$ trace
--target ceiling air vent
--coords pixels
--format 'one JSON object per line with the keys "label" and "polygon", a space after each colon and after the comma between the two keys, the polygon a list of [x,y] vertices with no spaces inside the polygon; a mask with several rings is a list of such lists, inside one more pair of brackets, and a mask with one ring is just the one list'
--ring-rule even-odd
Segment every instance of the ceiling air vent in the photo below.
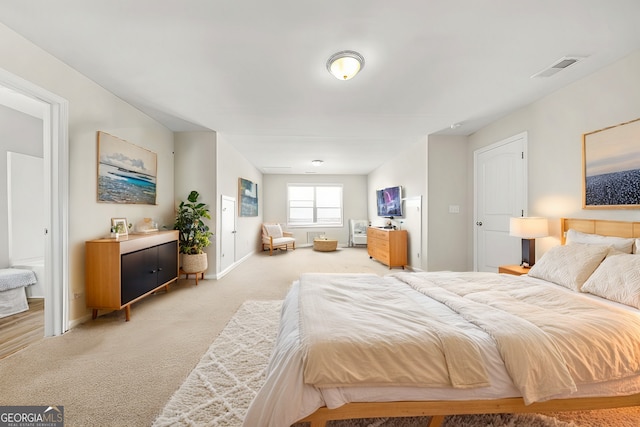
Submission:
{"label": "ceiling air vent", "polygon": [[565,56],[558,60],[554,64],[547,68],[531,76],[531,78],[549,77],[570,66],[583,59],[583,57],[575,56]]}

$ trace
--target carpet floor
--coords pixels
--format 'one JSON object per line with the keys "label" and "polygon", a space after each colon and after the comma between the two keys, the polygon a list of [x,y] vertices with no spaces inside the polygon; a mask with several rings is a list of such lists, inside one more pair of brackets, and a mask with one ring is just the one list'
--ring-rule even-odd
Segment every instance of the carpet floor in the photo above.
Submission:
{"label": "carpet floor", "polygon": [[[227,427],[239,427],[250,404],[263,383],[265,369],[276,338],[281,301],[245,301],[212,344],[182,385],[173,395],[153,424],[154,427],[196,426]],[[453,416],[446,417],[442,426],[449,427],[614,427],[640,427],[640,407],[615,410],[605,410],[548,414],[488,414]],[[428,418],[424,417],[408,418],[386,418],[336,421],[327,423],[331,427],[417,427],[426,425]],[[300,427],[306,424],[295,424]]]}

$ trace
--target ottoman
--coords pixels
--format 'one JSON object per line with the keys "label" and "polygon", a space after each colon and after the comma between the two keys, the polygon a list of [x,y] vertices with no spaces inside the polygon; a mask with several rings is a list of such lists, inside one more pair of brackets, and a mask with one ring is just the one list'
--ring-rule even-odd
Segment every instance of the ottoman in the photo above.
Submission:
{"label": "ottoman", "polygon": [[326,252],[335,251],[337,248],[338,240],[326,239],[314,239],[313,248],[313,249],[317,251]]}

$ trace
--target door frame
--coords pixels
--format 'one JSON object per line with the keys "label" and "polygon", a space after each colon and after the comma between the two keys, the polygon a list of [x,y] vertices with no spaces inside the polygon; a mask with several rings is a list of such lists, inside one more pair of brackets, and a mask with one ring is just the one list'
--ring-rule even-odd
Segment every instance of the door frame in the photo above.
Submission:
{"label": "door frame", "polygon": [[[220,271],[217,276],[218,279],[225,275],[235,267],[236,263],[236,252],[237,236],[236,232],[237,220],[235,212],[237,207],[237,199],[231,196],[221,195],[220,214],[220,232],[219,234],[220,248],[218,252],[218,264],[220,267]],[[232,202],[234,207],[231,211],[233,215],[233,231],[232,231],[234,243],[234,247],[233,262],[225,269],[222,268],[223,264],[222,258],[223,254],[224,237],[226,232],[223,228],[222,213],[225,201]]]}
{"label": "door frame", "polygon": [[0,85],[45,104],[43,119],[43,143],[44,175],[48,183],[45,187],[45,243],[45,306],[44,315],[45,321],[44,336],[61,335],[69,329],[69,255],[68,251],[69,213],[69,147],[68,132],[69,108],[67,100],[0,68]]}
{"label": "door frame", "polygon": [[523,216],[528,216],[528,132],[525,131],[520,133],[478,149],[474,151],[473,176],[473,192],[474,198],[473,205],[473,270],[478,272],[478,226],[474,224],[478,221],[478,184],[477,180],[478,158],[481,154],[516,141],[522,139],[523,143],[523,151],[524,161],[522,170],[523,176],[523,186],[522,190],[523,208]]}

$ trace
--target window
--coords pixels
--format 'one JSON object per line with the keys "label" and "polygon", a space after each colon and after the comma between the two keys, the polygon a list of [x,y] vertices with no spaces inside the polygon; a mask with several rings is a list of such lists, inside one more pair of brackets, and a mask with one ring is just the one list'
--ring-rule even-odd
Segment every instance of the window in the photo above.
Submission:
{"label": "window", "polygon": [[289,226],[343,226],[342,201],[342,185],[330,184],[288,184],[288,215],[287,222]]}

